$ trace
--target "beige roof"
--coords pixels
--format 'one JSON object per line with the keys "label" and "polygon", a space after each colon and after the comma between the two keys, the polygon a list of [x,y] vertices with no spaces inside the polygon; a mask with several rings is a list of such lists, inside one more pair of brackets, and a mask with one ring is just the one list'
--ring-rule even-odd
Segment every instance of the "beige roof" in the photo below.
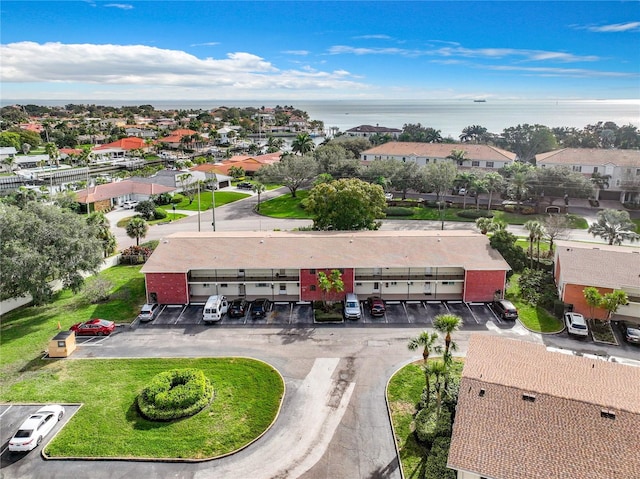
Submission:
{"label": "beige roof", "polygon": [[[638,443],[640,427],[640,368],[547,351],[543,345],[492,336],[474,335],[471,339],[463,373],[448,463],[449,467],[497,479],[541,479],[568,477],[584,479],[608,479],[637,477],[640,466]],[[601,417],[603,410],[614,412],[615,419]],[[533,402],[523,400],[523,394],[536,398]]]}
{"label": "beige roof", "polygon": [[[631,246],[612,246],[604,244],[587,244],[572,242],[558,241],[556,250],[561,270],[561,280],[566,283],[618,289],[628,286],[635,288],[640,287],[640,248]],[[602,273],[609,270],[609,274]]]}
{"label": "beige roof", "polygon": [[640,150],[604,149],[592,149],[566,148],[536,155],[536,165],[584,165],[603,166],[609,164],[616,166],[640,167]]}
{"label": "beige roof", "polygon": [[373,156],[413,156],[433,158],[445,158],[450,155],[453,150],[461,150],[466,152],[466,159],[471,160],[506,161],[508,162],[516,160],[516,154],[502,149],[487,145],[466,144],[429,143],[411,142],[389,142],[362,152],[362,155]]}
{"label": "beige roof", "polygon": [[186,272],[196,269],[209,268],[232,269],[291,268],[422,267],[463,267],[468,270],[510,270],[509,266],[499,253],[490,247],[487,237],[478,233],[461,231],[367,231],[345,232],[238,232],[176,233],[160,241],[159,245],[142,269],[143,273],[156,272]]}
{"label": "beige roof", "polygon": [[153,183],[144,183],[128,180],[104,184],[77,191],[76,195],[78,203],[91,203],[132,194],[149,195],[165,193],[175,191],[175,188]]}

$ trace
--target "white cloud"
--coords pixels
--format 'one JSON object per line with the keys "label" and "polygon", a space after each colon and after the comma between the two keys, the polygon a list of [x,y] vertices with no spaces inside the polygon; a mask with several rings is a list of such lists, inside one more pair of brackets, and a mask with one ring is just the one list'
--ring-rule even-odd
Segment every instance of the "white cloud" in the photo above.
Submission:
{"label": "white cloud", "polygon": [[303,56],[306,56],[310,54],[310,52],[306,50],[289,50],[281,52],[284,54]]}
{"label": "white cloud", "polygon": [[281,70],[268,61],[247,52],[234,52],[221,59],[209,58],[199,58],[186,52],[139,45],[111,45],[18,42],[0,46],[0,55],[3,59],[3,67],[0,73],[0,80],[5,83],[64,83],[114,85],[133,85],[142,86],[207,89],[207,91],[230,87],[251,90],[256,94],[268,89],[316,89],[363,88],[367,86],[354,82],[350,74],[341,69],[335,72],[308,70]]}
{"label": "white cloud", "polygon": [[637,22],[630,22],[613,24],[598,26],[593,26],[579,27],[577,28],[585,29],[592,32],[602,32],[606,33],[613,32],[635,32],[640,31],[640,22],[636,21]]}
{"label": "white cloud", "polygon": [[368,34],[370,35],[365,35],[353,37],[355,39],[373,39],[390,40],[393,38],[388,35],[384,34]]}
{"label": "white cloud", "polygon": [[537,67],[529,67],[509,66],[504,65],[500,66],[481,66],[481,68],[498,71],[514,71],[521,72],[538,76],[568,77],[577,78],[629,78],[638,77],[638,74],[634,73],[622,72],[602,71],[585,69],[563,68]]}
{"label": "white cloud", "polygon": [[205,46],[216,46],[220,44],[220,42],[205,42],[203,43],[197,43],[189,45],[192,47]]}
{"label": "white cloud", "polygon": [[111,8],[115,8],[123,10],[130,10],[134,8],[133,5],[127,4],[123,4],[113,3],[111,4],[105,4],[104,7]]}

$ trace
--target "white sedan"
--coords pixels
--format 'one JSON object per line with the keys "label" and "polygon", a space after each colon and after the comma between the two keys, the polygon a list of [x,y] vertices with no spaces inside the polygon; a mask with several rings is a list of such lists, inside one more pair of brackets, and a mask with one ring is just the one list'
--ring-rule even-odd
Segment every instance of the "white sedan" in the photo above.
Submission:
{"label": "white sedan", "polygon": [[9,451],[24,452],[32,450],[38,446],[42,440],[54,427],[58,421],[62,419],[65,411],[64,407],[60,405],[49,405],[43,407],[24,421],[14,436],[10,439],[8,447]]}

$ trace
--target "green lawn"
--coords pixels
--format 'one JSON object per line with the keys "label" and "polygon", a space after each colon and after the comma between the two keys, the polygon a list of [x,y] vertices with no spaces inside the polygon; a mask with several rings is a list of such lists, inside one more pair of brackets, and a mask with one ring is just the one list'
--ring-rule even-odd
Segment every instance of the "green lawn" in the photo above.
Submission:
{"label": "green lawn", "polygon": [[529,304],[519,299],[519,287],[517,282],[519,275],[515,274],[510,277],[505,297],[512,302],[518,310],[518,316],[520,321],[529,329],[536,332],[549,333],[554,333],[562,331],[564,327],[562,322],[551,313],[543,308]]}
{"label": "green lawn", "polygon": [[117,266],[103,271],[100,275],[114,284],[110,301],[98,304],[91,304],[82,297],[67,290],[58,293],[53,303],[43,306],[22,308],[2,315],[0,330],[0,397],[6,400],[4,389],[24,376],[29,377],[32,365],[40,364],[39,356],[47,347],[48,342],[58,331],[58,323],[62,330],[68,330],[71,325],[96,317],[115,321],[117,323],[130,323],[137,315],[140,307],[145,301],[144,277],[140,272],[140,266]]}
{"label": "green lawn", "polygon": [[[251,196],[251,195],[239,192],[223,191],[216,191],[215,196],[215,206],[217,207]],[[205,211],[212,208],[212,191],[204,191],[200,193],[200,211]],[[184,197],[183,201],[175,205],[176,210],[198,211],[198,199],[196,194],[196,197],[190,205],[188,198]],[[163,205],[159,207],[164,209],[168,212],[172,212],[172,205]]]}
{"label": "green lawn", "polygon": [[[189,216],[185,214],[176,213],[174,214],[172,210],[167,210],[167,217],[165,218],[155,220],[147,221],[148,224],[151,225],[163,223],[169,223],[175,220],[179,220],[180,219]],[[138,215],[126,217],[119,220],[116,224],[116,226],[121,228],[125,228],[131,219]]]}
{"label": "green lawn", "polygon": [[261,203],[260,208],[260,214],[271,217],[280,218],[311,219],[311,216],[301,207],[301,201],[307,197],[309,192],[306,189],[301,191],[297,191],[296,198],[292,197],[291,193],[287,193],[285,194]]}
{"label": "green lawn", "polygon": [[[284,383],[280,375],[270,366],[260,361],[244,358],[198,358],[194,359],[151,359],[55,361],[41,362],[28,379],[17,383],[3,393],[3,400],[11,402],[78,403],[84,404],[47,448],[46,453],[55,457],[104,457],[207,458],[229,453],[248,444],[266,430],[274,420],[279,409],[284,392]],[[176,368],[197,368],[203,370],[214,386],[214,398],[210,405],[192,417],[168,422],[149,421],[139,416],[135,405],[136,397],[157,373]]]}

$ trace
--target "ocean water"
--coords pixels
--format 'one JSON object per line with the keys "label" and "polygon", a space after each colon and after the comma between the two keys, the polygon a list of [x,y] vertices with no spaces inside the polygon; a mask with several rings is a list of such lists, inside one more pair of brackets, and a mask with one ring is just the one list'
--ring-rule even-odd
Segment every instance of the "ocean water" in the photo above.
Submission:
{"label": "ocean water", "polygon": [[404,124],[415,123],[440,130],[443,137],[450,136],[457,139],[465,127],[472,125],[483,126],[493,133],[500,133],[506,128],[523,124],[539,124],[551,127],[571,127],[580,128],[599,122],[613,121],[619,126],[630,124],[640,128],[640,99],[636,100],[488,100],[484,102],[475,102],[471,100],[374,100],[340,101],[334,100],[318,101],[290,100],[278,101],[235,101],[221,100],[179,101],[145,100],[133,101],[63,100],[50,101],[38,100],[5,100],[1,104],[37,104],[51,106],[69,104],[98,104],[114,106],[149,104],[160,110],[185,109],[211,109],[219,106],[238,107],[271,107],[289,105],[307,112],[312,120],[323,120],[326,130],[334,127],[343,132],[351,128],[362,125],[373,125],[402,129]]}

